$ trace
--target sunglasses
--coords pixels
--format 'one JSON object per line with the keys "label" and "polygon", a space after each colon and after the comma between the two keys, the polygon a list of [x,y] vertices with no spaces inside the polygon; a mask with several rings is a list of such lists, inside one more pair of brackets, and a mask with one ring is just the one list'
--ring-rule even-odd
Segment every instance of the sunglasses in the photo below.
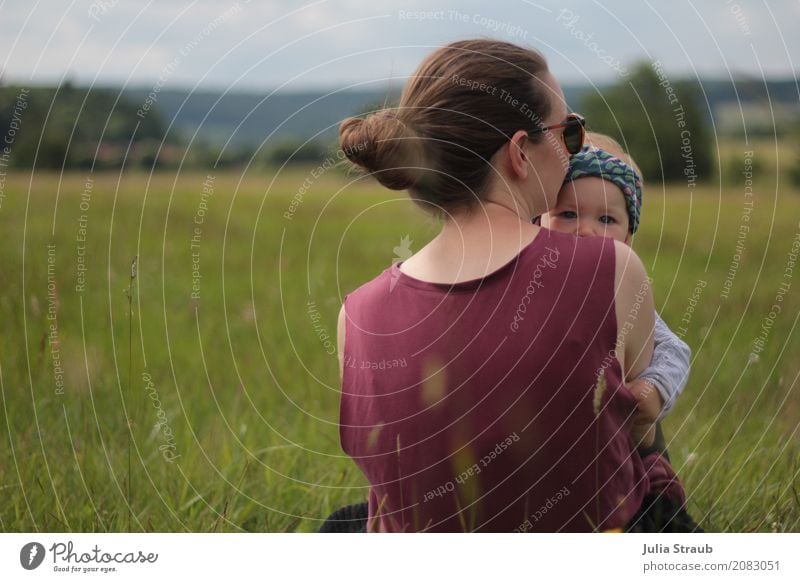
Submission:
{"label": "sunglasses", "polygon": [[563,122],[549,126],[542,127],[528,132],[529,135],[540,133],[550,130],[563,128],[562,139],[566,148],[570,155],[577,154],[583,147],[585,135],[585,119],[580,115],[576,113],[569,113]]}

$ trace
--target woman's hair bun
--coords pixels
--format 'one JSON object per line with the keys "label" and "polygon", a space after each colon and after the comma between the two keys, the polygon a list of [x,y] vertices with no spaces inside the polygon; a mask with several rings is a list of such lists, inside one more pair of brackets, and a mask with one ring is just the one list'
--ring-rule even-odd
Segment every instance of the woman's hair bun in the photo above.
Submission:
{"label": "woman's hair bun", "polygon": [[375,112],[364,117],[352,117],[344,120],[340,125],[339,134],[340,145],[347,158],[353,163],[371,173],[385,187],[396,190],[408,190],[416,184],[423,169],[422,142],[398,116],[398,111],[386,109]]}

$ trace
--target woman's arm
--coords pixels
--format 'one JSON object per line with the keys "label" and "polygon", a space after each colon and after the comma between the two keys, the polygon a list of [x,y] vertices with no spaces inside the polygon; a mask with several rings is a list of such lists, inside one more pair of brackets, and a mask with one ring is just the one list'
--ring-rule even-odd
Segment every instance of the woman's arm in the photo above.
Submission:
{"label": "woman's arm", "polygon": [[[616,288],[615,301],[617,321],[617,357],[621,364],[625,383],[630,382],[646,369],[652,359],[655,311],[651,286],[644,267],[641,261],[632,249],[622,243],[616,242],[616,265],[615,276]],[[644,404],[639,395],[634,394],[639,402],[631,431],[631,435],[637,446],[651,447],[655,439],[655,422],[640,410]]]}
{"label": "woman's arm", "polygon": [[622,366],[624,377],[626,382],[635,378],[646,369],[652,359],[655,310],[651,286],[643,264],[634,251],[622,243],[616,242],[615,300],[617,321],[617,356]]}

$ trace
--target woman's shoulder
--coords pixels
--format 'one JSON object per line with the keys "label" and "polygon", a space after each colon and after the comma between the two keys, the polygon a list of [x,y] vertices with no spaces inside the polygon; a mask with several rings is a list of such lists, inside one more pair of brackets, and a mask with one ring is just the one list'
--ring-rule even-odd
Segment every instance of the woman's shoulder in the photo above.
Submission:
{"label": "woman's shoulder", "polygon": [[586,237],[582,237],[572,234],[548,229],[541,226],[541,231],[538,236],[551,245],[557,245],[572,248],[602,248],[606,246],[614,246],[614,240],[598,236]]}
{"label": "woman's shoulder", "polygon": [[576,270],[583,270],[587,265],[596,268],[612,269],[618,257],[615,241],[604,237],[582,237],[543,228],[538,236],[540,244],[534,246],[541,252],[537,253],[530,253],[529,260],[535,261],[540,254],[548,254],[552,257],[557,256],[559,261],[563,260],[568,268]]}
{"label": "woman's shoulder", "polygon": [[357,303],[362,303],[382,297],[391,292],[393,285],[392,277],[397,265],[392,265],[382,271],[376,276],[370,280],[363,283],[345,294],[343,298],[343,303],[346,309],[354,308]]}

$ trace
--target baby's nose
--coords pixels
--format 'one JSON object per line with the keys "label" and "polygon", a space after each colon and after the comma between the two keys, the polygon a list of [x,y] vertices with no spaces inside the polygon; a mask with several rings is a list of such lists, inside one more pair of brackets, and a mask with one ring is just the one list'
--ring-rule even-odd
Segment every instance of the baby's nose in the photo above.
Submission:
{"label": "baby's nose", "polygon": [[578,235],[583,237],[584,236],[596,236],[598,233],[592,221],[587,219],[585,220],[580,220],[578,228]]}

